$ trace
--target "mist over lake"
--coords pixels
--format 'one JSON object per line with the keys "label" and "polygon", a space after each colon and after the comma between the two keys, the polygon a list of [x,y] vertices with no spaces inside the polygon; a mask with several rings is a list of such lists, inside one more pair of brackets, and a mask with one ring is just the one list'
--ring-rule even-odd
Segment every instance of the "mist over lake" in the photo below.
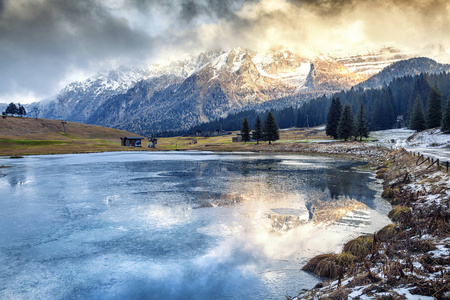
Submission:
{"label": "mist over lake", "polygon": [[381,188],[371,172],[357,171],[358,162],[321,157],[269,154],[189,152],[120,152],[114,153],[33,156],[1,162],[12,166],[0,170],[0,299],[284,299],[285,295],[296,295],[302,288],[311,288],[321,280],[300,270],[307,260],[317,254],[340,250],[344,242],[363,233],[372,233],[390,222],[386,215],[391,206],[380,197]]}

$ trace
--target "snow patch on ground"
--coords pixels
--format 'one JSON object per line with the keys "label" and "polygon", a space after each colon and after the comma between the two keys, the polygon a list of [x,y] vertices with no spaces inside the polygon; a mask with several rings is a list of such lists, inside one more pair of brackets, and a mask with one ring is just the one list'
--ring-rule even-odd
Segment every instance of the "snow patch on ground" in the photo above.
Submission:
{"label": "snow patch on ground", "polygon": [[408,140],[407,147],[431,147],[446,148],[450,148],[450,134],[442,134],[440,129],[436,128],[418,133]]}
{"label": "snow patch on ground", "polygon": [[443,134],[438,128],[426,130],[418,133],[412,130],[403,128],[399,129],[395,129],[371,132],[369,136],[375,140],[369,144],[393,149],[405,148],[407,151],[420,152],[428,157],[437,158],[447,161],[450,161],[450,134]]}

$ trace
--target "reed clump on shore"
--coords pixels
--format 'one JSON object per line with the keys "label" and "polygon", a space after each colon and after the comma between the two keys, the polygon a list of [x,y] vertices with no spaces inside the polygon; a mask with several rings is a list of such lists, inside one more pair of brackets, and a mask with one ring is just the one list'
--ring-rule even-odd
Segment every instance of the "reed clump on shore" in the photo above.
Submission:
{"label": "reed clump on shore", "polygon": [[346,252],[353,255],[359,259],[363,259],[365,257],[372,251],[374,240],[373,236],[364,235],[354,239],[348,242],[344,245],[343,252]]}
{"label": "reed clump on shore", "polygon": [[351,267],[355,261],[356,261],[357,257],[349,253],[344,252],[340,254],[325,254],[319,255],[311,259],[301,270],[312,272],[317,275],[321,277],[327,277],[333,279],[343,275],[345,271]]}

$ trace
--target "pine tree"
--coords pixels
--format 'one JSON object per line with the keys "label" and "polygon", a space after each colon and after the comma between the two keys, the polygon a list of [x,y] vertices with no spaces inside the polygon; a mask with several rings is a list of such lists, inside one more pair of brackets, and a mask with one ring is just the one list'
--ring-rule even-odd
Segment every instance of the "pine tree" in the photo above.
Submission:
{"label": "pine tree", "polygon": [[26,111],[24,106],[19,103],[18,106],[18,116],[19,114],[22,118],[24,116],[22,115],[26,115]]}
{"label": "pine tree", "polygon": [[382,101],[384,120],[383,125],[383,129],[391,129],[395,123],[396,121],[396,116],[395,114],[393,102],[394,102],[392,92],[393,91],[389,88],[385,89],[383,89],[383,96]]}
{"label": "pine tree", "polygon": [[253,135],[254,141],[255,139],[258,145],[259,143],[259,141],[263,139],[263,133],[261,121],[259,115],[258,115],[256,119],[255,128],[255,130],[253,131]]}
{"label": "pine tree", "polygon": [[441,126],[442,116],[442,101],[441,96],[437,88],[433,88],[430,92],[428,98],[427,124],[428,129],[429,128],[434,128],[439,127]]}
{"label": "pine tree", "polygon": [[7,107],[5,111],[7,113],[5,114],[9,114],[13,115],[18,113],[18,108],[12,101]]}
{"label": "pine tree", "polygon": [[357,138],[358,136],[361,142],[363,137],[368,138],[369,136],[369,127],[366,114],[364,107],[364,104],[361,100],[356,119],[356,132],[355,134]]}
{"label": "pine tree", "polygon": [[441,130],[443,133],[450,134],[450,95],[447,100],[445,111],[442,119]]}
{"label": "pine tree", "polygon": [[242,141],[246,142],[250,141],[250,130],[249,123],[247,119],[247,117],[245,117],[243,122],[242,124],[241,133],[242,137]]}
{"label": "pine tree", "polygon": [[417,96],[414,102],[413,108],[410,119],[409,128],[413,130],[420,131],[421,131],[426,129],[426,120],[425,120],[423,104],[420,98],[420,96]]}
{"label": "pine tree", "polygon": [[269,141],[269,145],[273,141],[279,140],[279,131],[277,123],[274,116],[273,116],[272,112],[269,112],[264,122],[263,130],[264,140]]}
{"label": "pine tree", "polygon": [[326,134],[333,137],[335,139],[339,138],[338,137],[338,125],[341,115],[342,109],[342,105],[339,97],[335,98],[333,98],[327,114],[326,130]]}
{"label": "pine tree", "polygon": [[350,137],[354,136],[355,129],[354,118],[353,113],[349,104],[347,102],[342,112],[341,117],[338,124],[338,135],[340,139],[344,139],[346,142]]}

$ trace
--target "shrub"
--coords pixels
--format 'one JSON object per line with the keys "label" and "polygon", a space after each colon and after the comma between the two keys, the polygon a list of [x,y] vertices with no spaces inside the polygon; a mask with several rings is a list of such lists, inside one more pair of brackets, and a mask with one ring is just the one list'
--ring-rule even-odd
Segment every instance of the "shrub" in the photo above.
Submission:
{"label": "shrub", "polygon": [[377,234],[378,238],[382,241],[386,241],[391,239],[395,237],[398,233],[398,229],[395,224],[391,224],[387,225],[378,231]]}
{"label": "shrub", "polygon": [[388,217],[395,222],[397,222],[403,220],[409,216],[410,216],[411,212],[410,208],[405,206],[401,206],[399,205],[397,206],[396,206],[389,212]]}
{"label": "shrub", "polygon": [[437,249],[435,245],[429,240],[413,240],[412,242],[411,240],[410,250],[414,252],[426,253],[427,252]]}
{"label": "shrub", "polygon": [[381,196],[384,198],[393,198],[394,196],[395,195],[399,193],[399,189],[397,188],[387,188],[382,192]]}
{"label": "shrub", "polygon": [[362,259],[368,255],[371,251],[372,250],[373,238],[372,236],[361,236],[357,238],[352,240],[351,240],[344,245],[343,252],[346,252],[360,259]]}
{"label": "shrub", "polygon": [[340,254],[323,254],[312,258],[301,270],[312,272],[321,277],[328,277],[334,279],[338,277],[340,268],[347,269],[356,261],[356,257],[351,254],[347,253]]}
{"label": "shrub", "polygon": [[379,169],[376,173],[376,178],[381,179],[383,179],[385,176],[388,170],[386,169],[388,168],[383,168]]}

